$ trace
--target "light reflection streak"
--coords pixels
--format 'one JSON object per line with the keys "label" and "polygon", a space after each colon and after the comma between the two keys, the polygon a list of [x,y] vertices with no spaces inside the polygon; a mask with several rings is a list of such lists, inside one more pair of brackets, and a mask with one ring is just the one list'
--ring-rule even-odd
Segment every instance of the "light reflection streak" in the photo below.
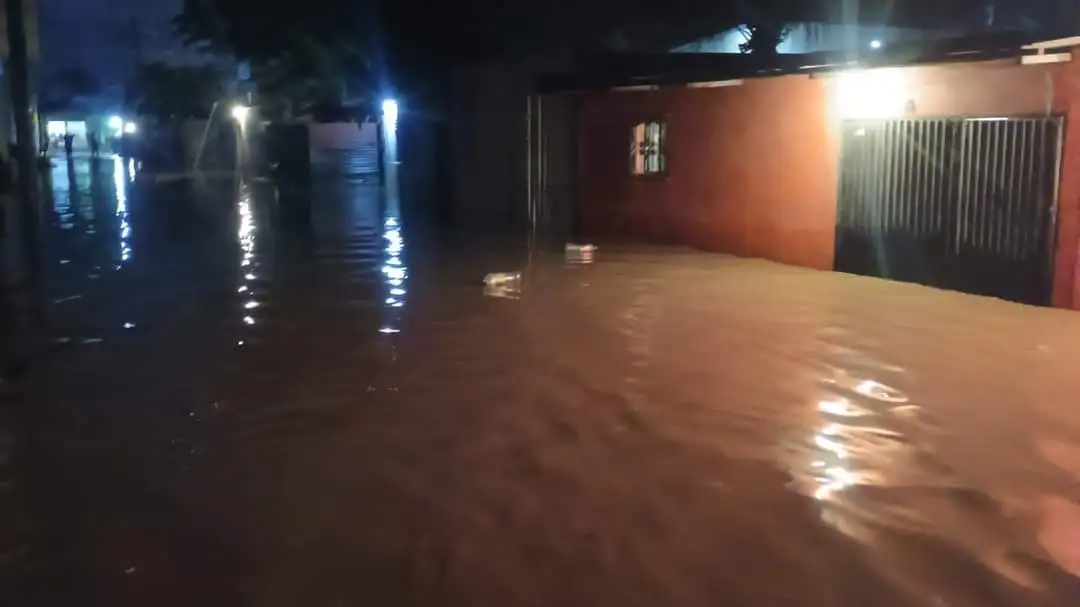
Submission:
{"label": "light reflection streak", "polygon": [[74,208],[71,201],[72,190],[78,186],[72,179],[72,173],[68,173],[62,165],[53,166],[52,174],[53,192],[52,191],[53,210],[56,216],[57,226],[62,230],[70,230],[74,228]]}
{"label": "light reflection streak", "polygon": [[850,453],[843,441],[841,424],[828,420],[830,416],[841,417],[849,417],[849,412],[855,408],[846,398],[837,397],[832,399],[823,399],[818,402],[818,410],[826,417],[827,423],[819,429],[812,439],[813,446],[816,453],[814,461],[812,461],[810,474],[816,486],[813,492],[813,498],[822,501],[830,499],[833,495],[846,489],[855,483],[855,477],[848,468]]}
{"label": "light reflection streak", "polygon": [[810,463],[810,475],[814,482],[813,497],[825,502],[854,485],[880,481],[880,470],[874,470],[870,462],[889,457],[889,438],[900,435],[874,425],[866,425],[866,418],[877,417],[889,410],[897,409],[909,400],[906,394],[872,380],[859,380],[846,376],[824,381],[831,390],[846,391],[848,398],[835,393],[817,402],[817,408],[825,422],[812,437],[813,459]]}
{"label": "light reflection streak", "polygon": [[397,158],[396,131],[392,129],[383,129],[384,141],[384,183],[385,209],[382,229],[384,258],[381,270],[385,292],[384,303],[384,312],[379,332],[383,334],[400,334],[401,309],[406,303],[408,270],[404,261],[405,251],[405,244],[400,217],[400,204],[397,174],[398,167]]}
{"label": "light reflection streak", "polygon": [[119,241],[120,261],[118,268],[124,266],[131,258],[133,253],[131,245],[131,238],[132,232],[130,224],[130,218],[127,201],[127,183],[124,164],[122,158],[114,157],[114,181],[116,197],[116,204],[115,213],[119,221]]}
{"label": "light reflection streak", "polygon": [[844,445],[833,437],[839,434],[839,427],[835,424],[829,424],[823,428],[813,438],[814,445],[819,449],[818,459],[811,463],[815,480],[820,484],[814,492],[814,497],[819,500],[829,499],[834,493],[842,491],[854,483],[854,477],[846,467],[849,454]]}
{"label": "light reflection streak", "polygon": [[[404,250],[404,238],[401,233],[400,226],[400,220],[388,210],[388,214],[384,219],[383,233],[385,258],[381,269],[386,295],[384,301],[384,305],[389,308],[403,308],[407,294],[407,287],[406,283],[408,271],[402,257]],[[386,314],[380,333],[395,333],[399,332],[397,325],[400,320],[398,313]]]}
{"label": "light reflection streak", "polygon": [[[237,288],[237,293],[248,294],[242,303],[242,321],[245,325],[252,326],[256,324],[257,320],[253,313],[261,304],[255,297],[253,282],[258,278],[252,269],[255,265],[255,257],[257,230],[253,212],[253,208],[250,188],[245,184],[240,184],[237,203],[238,220],[237,237],[241,254],[240,265],[242,276],[241,281]],[[243,346],[246,341],[242,339],[237,342],[237,346]]]}

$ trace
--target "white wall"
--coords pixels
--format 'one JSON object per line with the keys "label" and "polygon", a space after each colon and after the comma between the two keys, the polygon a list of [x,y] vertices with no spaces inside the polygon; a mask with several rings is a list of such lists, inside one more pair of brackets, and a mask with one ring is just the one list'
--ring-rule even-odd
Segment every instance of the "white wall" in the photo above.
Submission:
{"label": "white wall", "polygon": [[310,149],[314,151],[329,150],[353,150],[376,144],[377,136],[377,125],[373,122],[366,122],[358,124],[354,122],[330,123],[313,123],[308,124]]}

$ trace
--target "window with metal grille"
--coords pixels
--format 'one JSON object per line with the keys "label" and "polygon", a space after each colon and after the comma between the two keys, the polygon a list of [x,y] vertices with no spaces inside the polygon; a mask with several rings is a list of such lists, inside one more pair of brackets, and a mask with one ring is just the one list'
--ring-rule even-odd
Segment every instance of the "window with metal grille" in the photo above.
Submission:
{"label": "window with metal grille", "polygon": [[665,146],[666,132],[665,123],[658,121],[647,121],[636,124],[632,129],[630,150],[631,160],[631,175],[642,176],[663,174],[666,169]]}

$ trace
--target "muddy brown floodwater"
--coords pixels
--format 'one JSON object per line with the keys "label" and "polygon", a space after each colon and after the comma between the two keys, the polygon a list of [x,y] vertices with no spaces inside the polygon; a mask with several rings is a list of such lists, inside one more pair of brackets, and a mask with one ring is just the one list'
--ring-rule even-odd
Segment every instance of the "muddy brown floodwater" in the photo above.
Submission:
{"label": "muddy brown floodwater", "polygon": [[[68,334],[68,346],[33,367],[20,400],[0,417],[0,600],[13,605],[203,606],[413,605],[658,606],[950,606],[1077,605],[1080,597],[1080,315],[906,285],[701,253],[602,245],[592,256],[419,229],[368,185],[319,185],[311,231],[273,227],[267,201],[257,196],[177,207],[175,199],[133,193],[123,212],[76,194],[58,202],[52,228],[53,318]],[[496,271],[520,271],[521,278],[505,288],[483,288],[482,277]]]}

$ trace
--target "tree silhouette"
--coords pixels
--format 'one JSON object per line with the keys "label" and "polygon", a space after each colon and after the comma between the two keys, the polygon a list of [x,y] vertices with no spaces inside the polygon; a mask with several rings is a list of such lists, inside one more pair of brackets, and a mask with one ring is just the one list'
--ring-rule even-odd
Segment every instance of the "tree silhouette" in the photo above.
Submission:
{"label": "tree silhouette", "polygon": [[295,106],[330,97],[344,97],[347,83],[363,80],[371,70],[367,48],[371,32],[372,6],[368,3],[349,0],[317,0],[306,4],[299,10],[294,6],[269,4],[255,0],[184,0],[183,9],[173,20],[174,28],[188,46],[248,63],[261,96],[270,95]]}
{"label": "tree silhouette", "polygon": [[174,66],[156,62],[139,66],[130,90],[138,115],[163,120],[172,119],[205,118],[209,116],[215,101],[219,100],[224,92],[221,74],[212,66]]}
{"label": "tree silhouette", "polygon": [[745,42],[739,44],[740,52],[757,56],[774,56],[778,54],[778,47],[787,37],[789,30],[786,25],[772,23],[751,25],[743,28],[743,33],[746,38]]}

